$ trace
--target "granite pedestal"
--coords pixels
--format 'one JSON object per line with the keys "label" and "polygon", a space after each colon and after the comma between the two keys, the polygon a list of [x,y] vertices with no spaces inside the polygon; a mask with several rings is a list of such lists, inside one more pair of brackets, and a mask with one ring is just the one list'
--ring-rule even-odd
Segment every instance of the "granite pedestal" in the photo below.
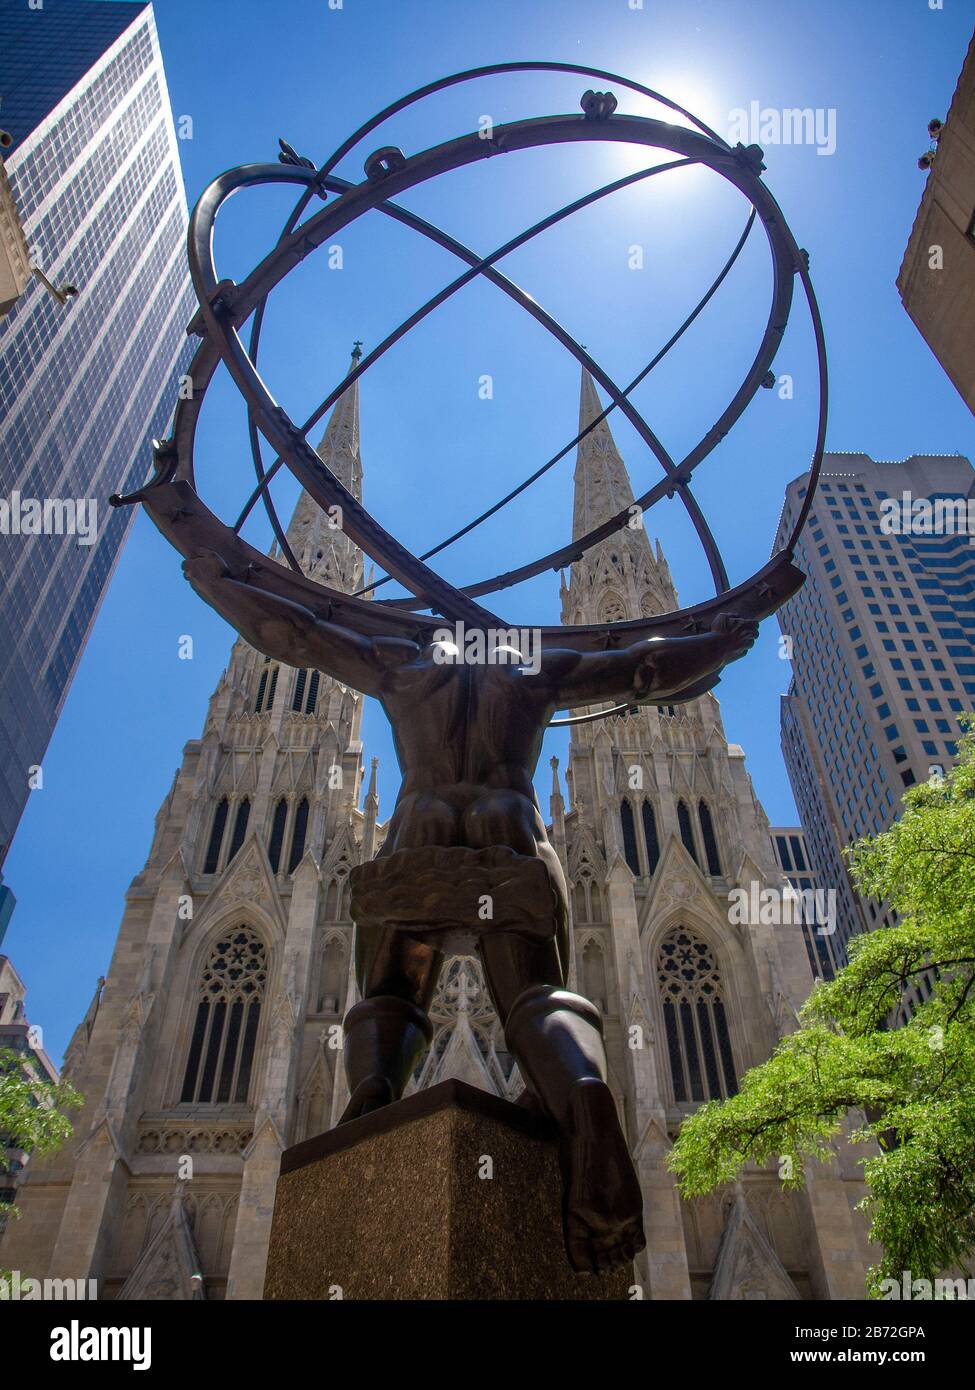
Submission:
{"label": "granite pedestal", "polygon": [[274,1300],[559,1300],[626,1299],[634,1277],[631,1265],[602,1277],[574,1273],[564,1253],[560,1215],[561,1187],[554,1130],[541,1116],[458,1081],[447,1081],[284,1151],[277,1187],[264,1296]]}

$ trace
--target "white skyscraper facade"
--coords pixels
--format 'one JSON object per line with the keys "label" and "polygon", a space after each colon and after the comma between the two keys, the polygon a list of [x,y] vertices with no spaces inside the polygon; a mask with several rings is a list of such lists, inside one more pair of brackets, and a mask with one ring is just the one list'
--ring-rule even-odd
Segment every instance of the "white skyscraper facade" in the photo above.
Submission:
{"label": "white skyscraper facade", "polygon": [[20,0],[0,0],[0,125],[11,139],[3,153],[6,178],[30,255],[54,286],[72,285],[78,293],[61,303],[34,277],[0,320],[0,650],[0,866],[19,820],[131,522],[131,509],[111,510],[108,497],[137,488],[149,472],[151,438],[165,435],[179,378],[192,353],[184,330],[195,309],[185,257],[187,212],[174,125],[151,5],[50,0],[35,8]]}
{"label": "white skyscraper facade", "polygon": [[[880,462],[858,453],[826,455],[812,511],[796,552],[796,562],[808,576],[805,584],[777,615],[791,655],[794,678],[782,703],[782,747],[806,837],[810,861],[820,886],[836,888],[839,904],[838,955],[842,963],[849,935],[889,921],[878,903],[854,900],[843,864],[842,848],[863,836],[882,832],[892,824],[906,788],[945,771],[955,758],[960,714],[975,707],[975,551],[963,520],[975,478],[971,463],[961,455],[915,456],[903,461]],[[788,485],[778,541],[788,536],[808,487],[808,473]]]}

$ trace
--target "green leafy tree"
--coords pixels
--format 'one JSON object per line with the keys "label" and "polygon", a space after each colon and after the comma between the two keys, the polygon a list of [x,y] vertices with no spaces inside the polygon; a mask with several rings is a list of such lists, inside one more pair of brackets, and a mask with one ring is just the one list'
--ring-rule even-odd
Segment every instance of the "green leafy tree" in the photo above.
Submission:
{"label": "green leafy tree", "polygon": [[[734,1179],[747,1161],[778,1161],[785,1187],[802,1185],[804,1161],[829,1158],[843,1126],[851,1117],[853,1142],[875,1141],[862,1166],[868,1194],[860,1205],[869,1216],[871,1237],[884,1252],[868,1276],[868,1293],[879,1297],[884,1279],[933,1278],[958,1267],[969,1277],[975,1242],[975,731],[960,739],[957,764],[945,779],[916,786],[905,794],[901,818],[886,833],[860,841],[848,853],[857,889],[897,909],[898,924],[852,940],[849,963],[832,982],[818,984],[801,1012],[799,1029],[782,1040],[769,1061],[745,1074],[739,1093],[724,1102],[710,1102],[685,1121],[669,1158],[683,1196],[698,1196]],[[901,1027],[894,1022],[905,991],[925,978],[932,992]]]}
{"label": "green leafy tree", "polygon": [[[64,1111],[81,1106],[83,1099],[69,1081],[52,1082],[34,1073],[28,1058],[12,1049],[4,1048],[0,1050],[0,1142],[5,1147],[18,1148],[35,1155],[54,1153],[71,1136],[72,1126]],[[17,1211],[7,1203],[0,1203],[0,1218]]]}

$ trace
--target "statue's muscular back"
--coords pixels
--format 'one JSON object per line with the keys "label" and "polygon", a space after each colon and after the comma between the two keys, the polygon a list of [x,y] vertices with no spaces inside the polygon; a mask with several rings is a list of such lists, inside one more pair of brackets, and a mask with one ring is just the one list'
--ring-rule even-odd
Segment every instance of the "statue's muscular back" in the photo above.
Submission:
{"label": "statue's muscular back", "polygon": [[550,709],[550,695],[542,681],[513,664],[436,663],[427,648],[417,659],[392,668],[383,680],[380,698],[391,724],[403,781],[383,851],[422,845],[463,845],[474,849],[504,844],[520,853],[534,855],[549,849],[531,782]]}

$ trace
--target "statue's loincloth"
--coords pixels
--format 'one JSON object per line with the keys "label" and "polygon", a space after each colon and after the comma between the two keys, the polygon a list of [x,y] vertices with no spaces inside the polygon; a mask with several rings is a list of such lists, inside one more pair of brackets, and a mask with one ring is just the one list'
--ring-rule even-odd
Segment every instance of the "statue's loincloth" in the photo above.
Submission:
{"label": "statue's loincloth", "polygon": [[350,874],[352,918],[359,927],[390,927],[428,941],[449,952],[472,951],[478,937],[486,933],[511,932],[538,940],[551,940],[557,933],[564,910],[545,863],[539,858],[525,856],[505,847],[482,849],[430,846],[396,851],[355,867]]}

